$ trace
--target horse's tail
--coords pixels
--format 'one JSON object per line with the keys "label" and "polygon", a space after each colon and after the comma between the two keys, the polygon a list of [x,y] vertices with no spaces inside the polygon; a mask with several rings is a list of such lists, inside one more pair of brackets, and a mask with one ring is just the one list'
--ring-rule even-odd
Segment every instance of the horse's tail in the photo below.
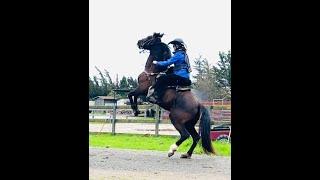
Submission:
{"label": "horse's tail", "polygon": [[199,105],[200,113],[200,123],[199,130],[201,138],[201,144],[203,149],[206,154],[216,154],[212,145],[211,139],[210,136],[210,132],[211,126],[210,122],[211,120],[210,115],[208,111],[203,105]]}

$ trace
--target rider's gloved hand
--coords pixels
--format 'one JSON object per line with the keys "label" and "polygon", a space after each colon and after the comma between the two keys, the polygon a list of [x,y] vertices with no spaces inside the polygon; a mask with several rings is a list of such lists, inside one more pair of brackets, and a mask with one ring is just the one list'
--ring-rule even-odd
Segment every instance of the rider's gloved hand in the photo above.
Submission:
{"label": "rider's gloved hand", "polygon": [[151,63],[156,64],[158,63],[158,61],[154,61]]}

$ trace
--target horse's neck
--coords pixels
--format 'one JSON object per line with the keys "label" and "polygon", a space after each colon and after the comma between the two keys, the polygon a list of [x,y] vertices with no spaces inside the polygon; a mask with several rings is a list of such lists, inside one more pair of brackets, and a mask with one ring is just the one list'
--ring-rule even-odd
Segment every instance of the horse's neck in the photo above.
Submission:
{"label": "horse's neck", "polygon": [[145,65],[145,71],[149,73],[156,72],[156,69],[154,64],[153,63],[154,60],[156,60],[154,56],[150,54]]}
{"label": "horse's neck", "polygon": [[161,42],[158,46],[155,46],[151,51],[150,49],[150,54],[147,60],[145,67],[145,71],[149,73],[153,72],[154,73],[158,73],[159,71],[156,67],[152,62],[153,61],[162,61],[171,57],[171,52],[167,45]]}

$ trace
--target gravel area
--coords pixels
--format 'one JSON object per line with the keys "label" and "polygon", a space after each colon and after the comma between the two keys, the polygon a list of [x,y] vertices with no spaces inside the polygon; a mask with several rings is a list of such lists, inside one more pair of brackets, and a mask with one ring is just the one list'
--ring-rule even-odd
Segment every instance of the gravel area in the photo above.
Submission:
{"label": "gravel area", "polygon": [[205,180],[209,179],[220,180],[231,180],[231,157],[200,155],[194,154],[191,159],[180,159],[181,154],[177,152],[171,157],[167,157],[167,152],[134,150],[129,150],[105,148],[89,148],[89,180],[100,180],[104,179],[111,180],[152,180],[156,179],[171,180],[183,179],[184,180],[194,179]]}

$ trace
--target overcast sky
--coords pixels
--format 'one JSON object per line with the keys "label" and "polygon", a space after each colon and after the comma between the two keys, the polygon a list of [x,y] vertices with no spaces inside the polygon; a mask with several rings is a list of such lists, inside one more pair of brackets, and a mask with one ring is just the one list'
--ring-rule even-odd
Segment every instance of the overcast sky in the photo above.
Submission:
{"label": "overcast sky", "polygon": [[[138,40],[157,32],[165,33],[162,40],[165,44],[176,38],[182,38],[187,45],[187,51],[191,64],[194,64],[193,60],[201,55],[208,59],[209,63],[214,64],[218,61],[218,52],[231,50],[231,0],[132,0],[90,0],[89,9],[89,76],[98,75],[94,67],[96,66],[101,70],[105,69],[109,72],[113,80],[118,73],[119,79],[123,76],[136,78],[143,70],[149,53],[140,53],[136,44]],[[194,75],[195,71],[190,74]]]}

